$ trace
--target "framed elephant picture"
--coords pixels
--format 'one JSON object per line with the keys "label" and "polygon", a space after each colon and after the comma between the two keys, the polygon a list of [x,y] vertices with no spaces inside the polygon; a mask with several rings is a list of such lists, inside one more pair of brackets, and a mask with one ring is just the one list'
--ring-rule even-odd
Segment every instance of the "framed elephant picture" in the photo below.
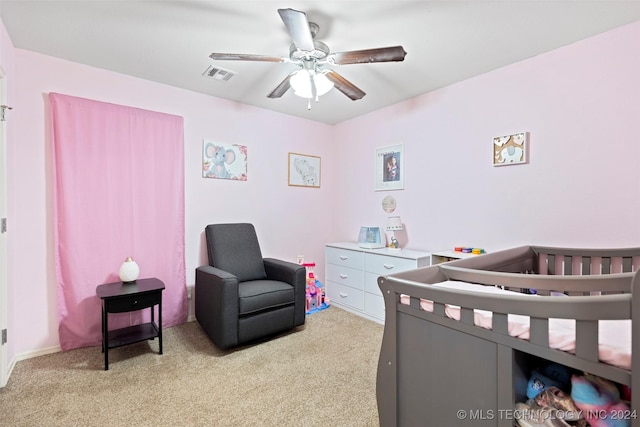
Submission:
{"label": "framed elephant picture", "polygon": [[516,134],[502,136],[493,138],[493,166],[498,166],[524,164],[528,162],[528,132],[521,132]]}
{"label": "framed elephant picture", "polygon": [[320,188],[321,166],[321,159],[320,157],[294,153],[289,153],[288,166],[288,186],[312,187],[317,188]]}
{"label": "framed elephant picture", "polygon": [[234,180],[247,181],[247,147],[242,145],[232,144],[223,144],[208,140],[203,140],[203,159],[202,176],[205,178],[210,178]]}

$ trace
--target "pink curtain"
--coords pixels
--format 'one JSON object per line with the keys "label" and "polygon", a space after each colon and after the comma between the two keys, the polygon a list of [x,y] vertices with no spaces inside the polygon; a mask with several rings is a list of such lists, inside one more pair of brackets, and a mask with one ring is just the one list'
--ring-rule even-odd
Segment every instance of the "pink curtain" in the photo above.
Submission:
{"label": "pink curtain", "polygon": [[[186,293],[184,251],[184,140],[182,117],[53,93],[49,96],[52,117],[54,226],[55,258],[60,346],[63,350],[101,344],[101,301],[96,295],[96,285],[119,281],[118,270],[126,257],[131,256],[140,266],[140,278],[155,277],[164,282],[162,321],[164,328],[186,322],[188,307]],[[150,310],[146,310],[109,316],[110,329],[148,321]]]}

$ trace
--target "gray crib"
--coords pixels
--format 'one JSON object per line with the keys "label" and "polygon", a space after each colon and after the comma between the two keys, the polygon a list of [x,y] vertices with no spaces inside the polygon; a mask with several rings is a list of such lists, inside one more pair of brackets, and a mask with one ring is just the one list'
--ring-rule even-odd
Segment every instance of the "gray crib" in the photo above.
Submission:
{"label": "gray crib", "polygon": [[[525,400],[526,386],[532,367],[541,362],[554,362],[635,388],[630,409],[640,409],[640,381],[631,373],[639,367],[640,351],[636,351],[640,338],[639,316],[631,315],[640,311],[640,301],[633,291],[634,286],[640,286],[640,248],[620,249],[577,249],[524,246],[378,278],[378,283],[384,297],[386,317],[377,375],[377,401],[381,426],[514,426],[514,402]],[[598,352],[599,320],[620,320],[631,319],[633,349],[630,370],[600,362]],[[575,319],[575,353],[549,348],[549,319]],[[496,295],[429,286],[449,280],[491,286],[517,291],[536,290],[540,298],[524,298],[520,295]],[[507,331],[509,314],[529,316],[530,338],[526,340],[510,336]],[[492,312],[492,328],[488,329],[474,325],[474,309]],[[460,307],[460,317],[457,321],[444,314],[447,305]],[[420,308],[423,300],[434,302],[432,312]],[[640,420],[631,415],[633,427],[640,427]]]}

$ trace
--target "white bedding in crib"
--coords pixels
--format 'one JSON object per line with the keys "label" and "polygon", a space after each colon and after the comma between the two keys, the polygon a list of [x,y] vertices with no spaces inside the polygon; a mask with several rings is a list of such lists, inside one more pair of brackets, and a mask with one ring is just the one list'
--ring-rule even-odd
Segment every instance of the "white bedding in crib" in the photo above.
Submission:
{"label": "white bedding in crib", "polygon": [[[599,325],[599,358],[602,362],[628,370],[631,370],[631,320],[600,320]],[[575,320],[569,319],[559,319],[551,318],[549,322],[549,348],[575,353]],[[485,293],[514,295],[514,292],[503,290],[499,288],[455,281],[448,281],[430,285],[436,287]],[[529,316],[508,314],[508,332],[510,336],[528,340],[530,331],[529,326]],[[474,314],[474,325],[488,329],[492,329],[492,312],[475,309]],[[444,310],[447,316],[456,320],[460,320],[460,307],[452,305],[447,305]],[[433,302],[428,300],[421,300],[421,306],[423,310],[433,312]],[[410,304],[408,295],[401,295],[402,304]],[[526,297],[536,298],[539,296],[533,295],[517,294]]]}

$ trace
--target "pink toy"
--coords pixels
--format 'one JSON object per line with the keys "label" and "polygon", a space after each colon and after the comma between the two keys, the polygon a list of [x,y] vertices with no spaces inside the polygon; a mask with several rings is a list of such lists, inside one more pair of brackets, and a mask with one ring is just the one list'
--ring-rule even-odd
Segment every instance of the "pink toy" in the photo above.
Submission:
{"label": "pink toy", "polygon": [[306,268],[306,310],[307,314],[330,307],[329,306],[329,300],[326,296],[321,282],[316,279],[314,272],[315,263],[302,263],[301,265]]}

